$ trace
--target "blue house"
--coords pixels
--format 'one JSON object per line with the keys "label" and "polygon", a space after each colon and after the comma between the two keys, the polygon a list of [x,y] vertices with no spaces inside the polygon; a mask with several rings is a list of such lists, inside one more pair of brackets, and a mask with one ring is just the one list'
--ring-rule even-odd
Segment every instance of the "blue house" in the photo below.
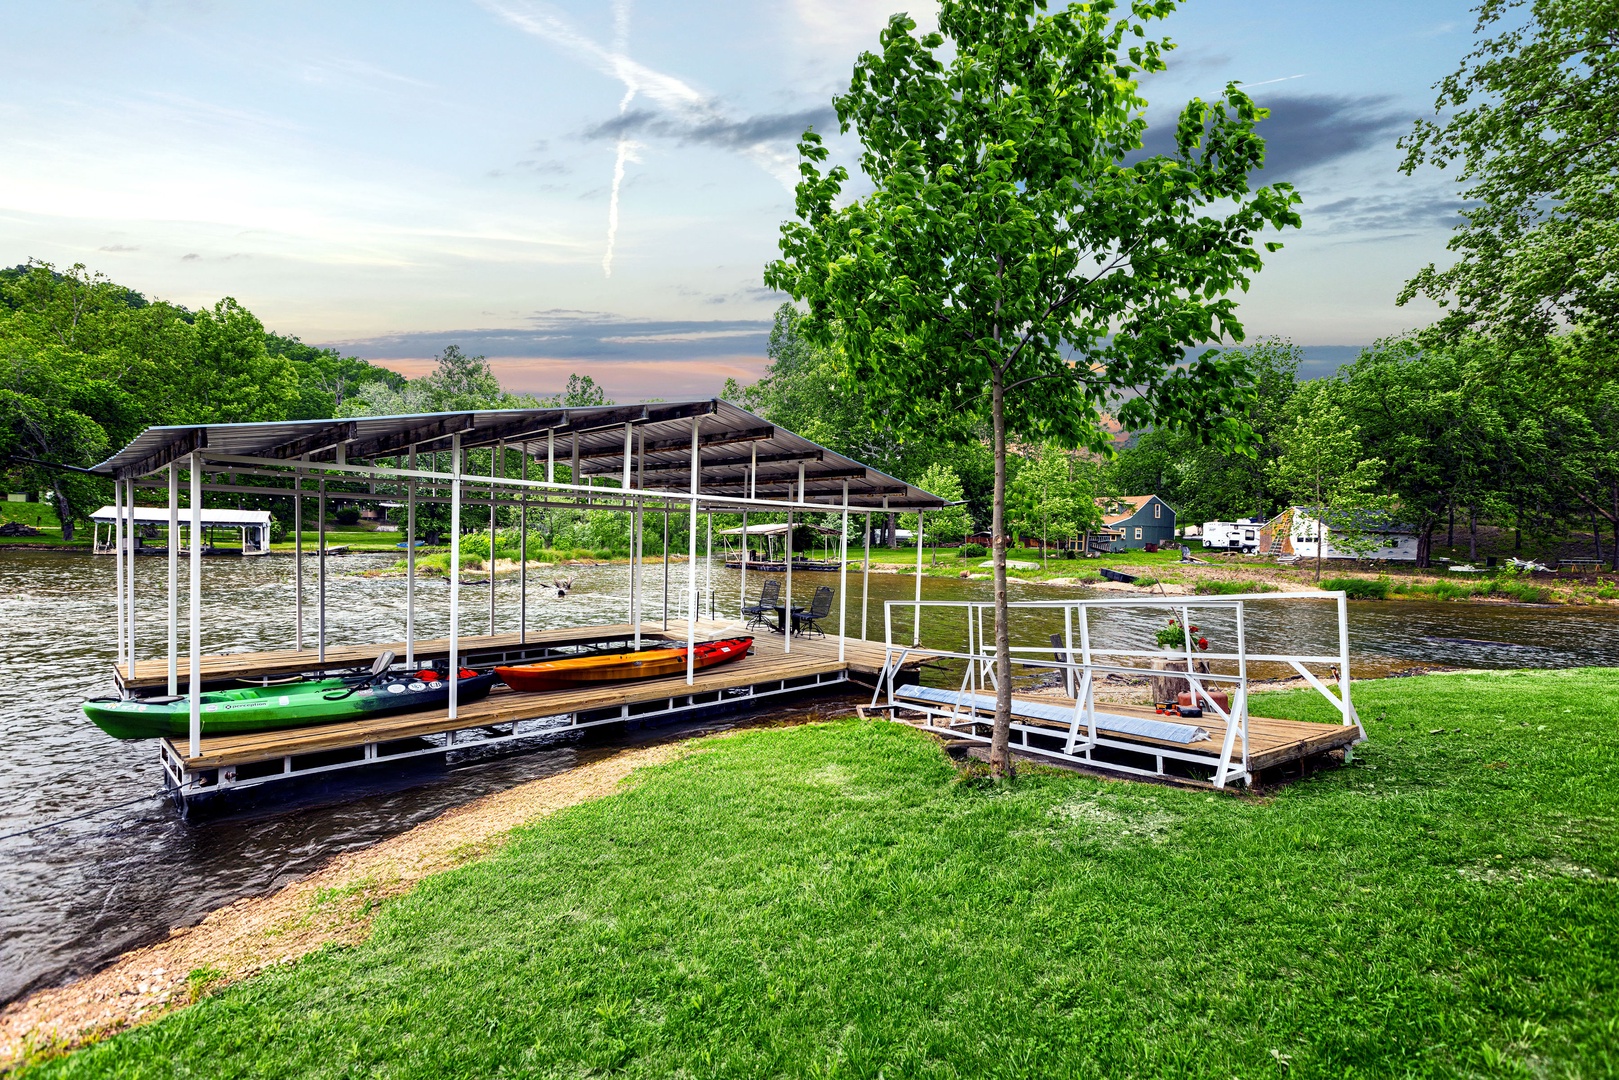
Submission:
{"label": "blue house", "polygon": [[1103,522],[1102,534],[1107,537],[1113,550],[1140,549],[1150,543],[1162,546],[1172,545],[1175,541],[1176,518],[1175,511],[1156,494],[1124,497],[1104,497],[1096,500]]}

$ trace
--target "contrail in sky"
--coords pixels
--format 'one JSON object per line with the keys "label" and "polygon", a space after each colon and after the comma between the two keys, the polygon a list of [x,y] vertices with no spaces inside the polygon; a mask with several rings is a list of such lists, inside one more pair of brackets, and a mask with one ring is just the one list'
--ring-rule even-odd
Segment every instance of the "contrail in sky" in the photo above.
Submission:
{"label": "contrail in sky", "polygon": [[[619,197],[627,161],[638,160],[634,156],[635,144],[622,132],[617,139],[616,156],[609,203],[607,241],[602,263],[605,277],[610,279],[619,219]],[[614,0],[613,9],[614,35],[614,54],[620,57],[627,57],[630,0]],[[619,115],[623,116],[639,88],[634,78],[621,74],[627,88],[619,106]]]}

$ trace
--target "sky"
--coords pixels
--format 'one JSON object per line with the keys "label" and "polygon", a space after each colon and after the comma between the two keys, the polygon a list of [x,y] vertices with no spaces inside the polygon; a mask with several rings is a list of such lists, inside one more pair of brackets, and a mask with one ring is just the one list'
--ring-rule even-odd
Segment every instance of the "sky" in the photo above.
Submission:
{"label": "sky", "polygon": [[[0,1],[0,266],[32,259],[87,266],[148,295],[198,308],[232,295],[275,330],[419,375],[446,344],[488,356],[509,388],[551,393],[574,371],[591,375],[619,401],[715,395],[726,377],[752,381],[763,371],[770,314],[786,298],[763,288],[762,271],[793,208],[797,136],[807,125],[836,136],[830,102],[894,10],[931,25],[933,6],[896,0],[596,0],[444,0],[432,4],[79,0],[45,4]],[[1363,344],[1431,321],[1429,304],[1394,305],[1402,283],[1430,261],[1442,264],[1460,201],[1452,178],[1438,172],[1401,176],[1396,139],[1433,108],[1433,84],[1454,69],[1473,38],[1469,3],[1446,0],[1187,0],[1160,27],[1178,46],[1144,88],[1158,132],[1192,96],[1211,97],[1235,79],[1269,110],[1267,181],[1288,180],[1302,193],[1304,228],[1286,233],[1239,308],[1249,339],[1275,335],[1307,347],[1309,374],[1327,371]],[[835,158],[853,161],[855,142],[833,138]]]}

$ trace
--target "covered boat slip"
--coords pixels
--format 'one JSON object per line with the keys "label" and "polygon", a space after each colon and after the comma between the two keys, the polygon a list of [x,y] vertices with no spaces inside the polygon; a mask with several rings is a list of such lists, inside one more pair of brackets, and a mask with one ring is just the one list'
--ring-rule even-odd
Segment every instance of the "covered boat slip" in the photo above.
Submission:
{"label": "covered boat slip", "polygon": [[[863,636],[867,612],[849,610],[848,543],[851,516],[870,515],[900,509],[922,513],[946,504],[937,497],[773,425],[725,401],[707,400],[639,405],[507,410],[354,419],[150,428],[95,470],[115,479],[114,534],[118,685],[122,695],[186,694],[190,701],[190,738],[164,750],[176,791],[184,799],[221,779],[192,771],[187,763],[204,761],[200,695],[210,685],[279,678],[362,666],[389,650],[405,665],[443,659],[450,668],[546,657],[552,650],[669,640],[692,649],[702,634],[698,612],[699,528],[713,532],[712,514],[763,515],[783,526],[785,593],[795,604],[791,524],[805,513],[836,514],[839,584],[826,640],[814,643],[791,635],[759,641],[756,656],[734,667],[750,673],[772,652],[807,663],[755,678],[740,672],[730,690],[751,694],[767,683],[817,685],[884,668],[880,655],[867,655],[849,635],[857,619]],[[486,530],[494,549],[500,507],[519,523],[519,601],[515,610],[499,610],[493,588],[479,635],[464,634],[460,574],[448,574],[449,637],[420,641],[416,633],[416,547],[407,546],[405,637],[390,643],[331,642],[326,629],[325,517],[331,499],[401,503],[407,539],[418,535],[417,505],[447,505],[450,566],[460,566],[462,535]],[[199,536],[207,518],[206,493],[267,495],[292,502],[295,537],[294,584],[285,613],[266,611],[266,618],[291,622],[290,649],[204,657],[201,644],[206,611],[198,546],[189,550],[187,650],[181,653],[179,551],[168,547],[167,641],[137,643],[131,508],[141,488],[166,489],[167,511],[159,511],[172,531],[185,526]],[[633,517],[630,583],[622,624],[550,630],[530,628],[527,579],[530,512],[548,508],[609,510]],[[642,572],[646,513],[685,516],[686,612],[672,612],[684,632],[652,634]],[[455,732],[461,720],[453,684],[440,731]],[[305,613],[305,561],[314,562],[314,612]],[[302,549],[310,502],[319,539],[312,553]],[[560,715],[587,714],[599,706],[549,704]],[[365,732],[375,737],[357,744],[374,753],[387,733]],[[698,685],[694,662],[688,663],[683,686]],[[500,707],[544,715],[503,698]],[[558,480],[558,463],[568,466],[568,482]]]}
{"label": "covered boat slip", "polygon": [[[1059,680],[1060,691],[1012,688],[1012,750],[1084,767],[1226,787],[1236,782],[1251,786],[1261,773],[1351,748],[1366,738],[1352,702],[1346,595],[1341,592],[1302,592],[1204,597],[1162,597],[1017,602],[1010,605],[1014,621],[1062,630],[1039,644],[1014,638],[1009,653],[1015,667]],[[993,636],[993,605],[970,601],[886,602],[885,607],[885,667],[872,700],[900,716],[916,716],[924,728],[979,743],[990,742],[997,682]],[[1335,603],[1337,641],[1314,652],[1274,653],[1250,650],[1247,615],[1251,604]],[[1311,723],[1252,715],[1251,664],[1286,665],[1335,708],[1340,723]],[[1127,647],[1095,641],[1092,616],[1119,610],[1156,616],[1144,625],[1163,626],[1171,616],[1180,627],[1215,626],[1232,647],[1219,651],[1200,651],[1186,632],[1182,648]],[[1097,687],[1110,676],[1171,682],[1201,704],[1200,716],[1161,715],[1147,708],[1096,701]],[[910,641],[916,642],[923,619],[960,619],[965,624],[965,651],[924,648],[895,640],[894,610],[914,608]],[[919,658],[964,662],[959,686],[930,688],[905,677],[905,668]]]}

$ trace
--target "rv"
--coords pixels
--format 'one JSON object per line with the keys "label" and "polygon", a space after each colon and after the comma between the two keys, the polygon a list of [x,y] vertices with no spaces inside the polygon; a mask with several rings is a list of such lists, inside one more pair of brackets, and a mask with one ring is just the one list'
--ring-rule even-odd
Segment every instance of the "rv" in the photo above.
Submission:
{"label": "rv", "polygon": [[1260,531],[1263,527],[1263,523],[1245,517],[1234,522],[1216,521],[1205,522],[1202,527],[1202,546],[1206,549],[1214,549],[1247,553],[1258,553],[1260,546]]}

